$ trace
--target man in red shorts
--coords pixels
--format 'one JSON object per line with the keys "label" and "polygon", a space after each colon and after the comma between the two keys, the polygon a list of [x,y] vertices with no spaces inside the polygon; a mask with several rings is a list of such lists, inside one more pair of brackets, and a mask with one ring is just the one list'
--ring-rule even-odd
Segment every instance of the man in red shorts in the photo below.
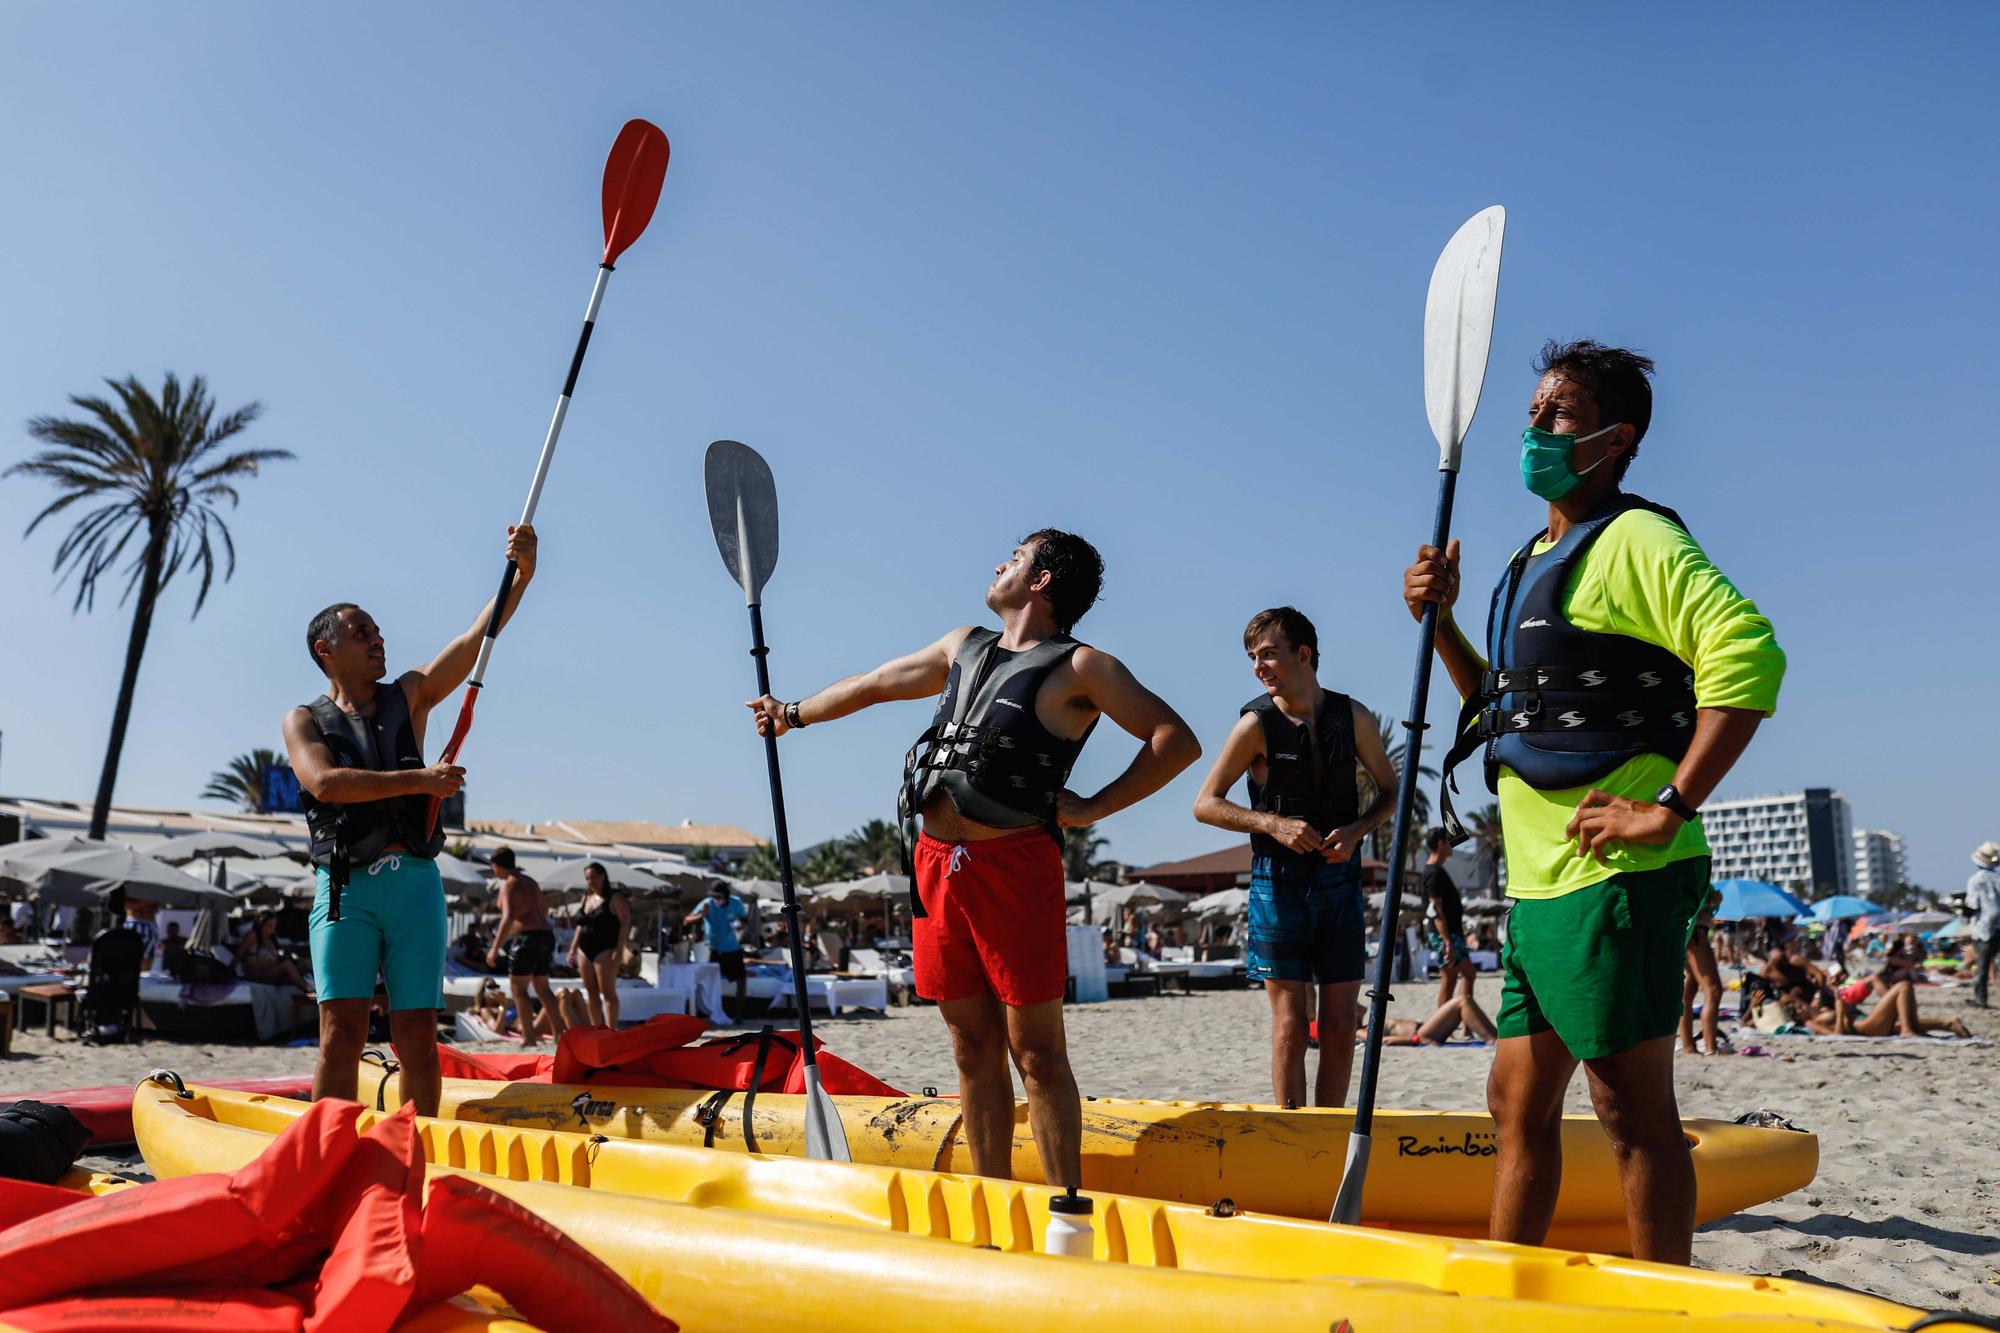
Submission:
{"label": "man in red shorts", "polygon": [[[915,983],[920,995],[937,1003],[953,1039],[967,1143],[978,1175],[1010,1178],[1013,1114],[1010,1051],[1028,1095],[1029,1121],[1048,1183],[1080,1187],[1081,1104],[1066,1052],[1061,1008],[1067,975],[1062,827],[1094,823],[1158,790],[1200,756],[1199,743],[1182,719],[1109,654],[1076,641],[1069,632],[1100,594],[1103,562],[1092,546],[1073,534],[1046,528],[1025,538],[996,570],[985,600],[1003,628],[961,626],[928,647],[788,704],[767,695],[750,703],[760,733],[782,734],[884,702],[941,695],[934,720],[905,763],[904,816],[922,815],[923,833],[915,850]],[[1144,743],[1124,773],[1094,796],[1081,797],[1064,786],[1086,739],[1101,715]]]}

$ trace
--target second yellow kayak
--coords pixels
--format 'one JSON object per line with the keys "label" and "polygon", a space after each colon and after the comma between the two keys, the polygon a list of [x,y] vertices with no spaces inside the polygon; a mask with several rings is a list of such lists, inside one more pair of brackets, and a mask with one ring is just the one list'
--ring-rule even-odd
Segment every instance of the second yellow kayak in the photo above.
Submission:
{"label": "second yellow kayak", "polygon": [[[1221,1103],[1090,1099],[1084,1101],[1083,1188],[1205,1206],[1227,1199],[1238,1209],[1319,1221],[1329,1216],[1340,1179],[1352,1112]],[[804,1157],[804,1097],[758,1093],[746,1135],[741,1092],[722,1100],[712,1092],[446,1079],[439,1111],[443,1118],[507,1126],[555,1129],[744,1152]],[[1478,1238],[1486,1234],[1493,1180],[1494,1126],[1485,1113],[1379,1110],[1363,1206],[1364,1225]],[[1809,1133],[1690,1118],[1684,1124],[1697,1174],[1697,1223],[1728,1216],[1808,1185],[1818,1169],[1818,1139]],[[835,1097],[854,1161],[912,1169],[969,1172],[971,1162],[954,1098]],[[1568,1116],[1563,1123],[1564,1174],[1548,1244],[1609,1253],[1630,1251],[1623,1199],[1609,1141],[1593,1116]],[[1014,1122],[1012,1173],[1018,1181],[1042,1183],[1040,1161],[1020,1102]],[[361,1099],[381,1110],[401,1104],[391,1067],[371,1061],[361,1065]]]}

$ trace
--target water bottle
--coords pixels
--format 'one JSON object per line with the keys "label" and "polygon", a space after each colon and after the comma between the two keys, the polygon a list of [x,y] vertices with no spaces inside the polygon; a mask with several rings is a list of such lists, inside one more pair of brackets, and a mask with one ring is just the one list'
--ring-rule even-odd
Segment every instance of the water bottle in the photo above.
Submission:
{"label": "water bottle", "polygon": [[1045,1238],[1044,1253],[1051,1255],[1065,1255],[1086,1258],[1093,1256],[1094,1232],[1092,1218],[1094,1205],[1089,1196],[1080,1196],[1075,1187],[1069,1187],[1065,1194],[1053,1197],[1049,1204],[1049,1217]]}

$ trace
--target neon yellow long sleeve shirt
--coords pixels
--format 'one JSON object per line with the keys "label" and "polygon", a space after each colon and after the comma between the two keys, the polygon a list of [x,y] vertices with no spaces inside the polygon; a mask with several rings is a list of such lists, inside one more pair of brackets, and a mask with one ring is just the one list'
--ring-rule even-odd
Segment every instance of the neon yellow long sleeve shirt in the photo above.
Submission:
{"label": "neon yellow long sleeve shirt", "polygon": [[[1692,537],[1661,515],[1635,508],[1613,519],[1585,554],[1565,591],[1564,613],[1581,630],[1630,636],[1667,649],[1694,669],[1696,706],[1747,708],[1773,714],[1786,663],[1769,620],[1717,569]],[[1700,819],[1685,824],[1668,844],[1652,846],[1617,843],[1606,851],[1605,864],[1580,854],[1565,830],[1583,796],[1594,786],[1615,795],[1646,801],[1673,779],[1677,762],[1660,754],[1636,756],[1593,785],[1538,791],[1504,765],[1497,780],[1510,898],[1557,898],[1619,874],[1648,870],[1710,851]],[[1545,541],[1534,548],[1537,555],[1553,546]]]}

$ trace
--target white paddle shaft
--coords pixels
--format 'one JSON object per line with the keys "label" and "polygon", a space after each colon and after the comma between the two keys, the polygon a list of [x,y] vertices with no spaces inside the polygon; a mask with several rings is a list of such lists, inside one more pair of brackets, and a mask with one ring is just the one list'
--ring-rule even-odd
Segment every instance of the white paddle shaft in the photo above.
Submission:
{"label": "white paddle shaft", "polygon": [[[533,522],[575,387],[576,380],[612,268],[601,264],[598,268],[575,352],[549,425],[518,526],[527,526]],[[504,579],[487,626],[469,682],[471,689],[483,689],[483,681],[497,637],[504,608],[502,604],[512,584],[512,566],[510,562],[508,576]]]}

